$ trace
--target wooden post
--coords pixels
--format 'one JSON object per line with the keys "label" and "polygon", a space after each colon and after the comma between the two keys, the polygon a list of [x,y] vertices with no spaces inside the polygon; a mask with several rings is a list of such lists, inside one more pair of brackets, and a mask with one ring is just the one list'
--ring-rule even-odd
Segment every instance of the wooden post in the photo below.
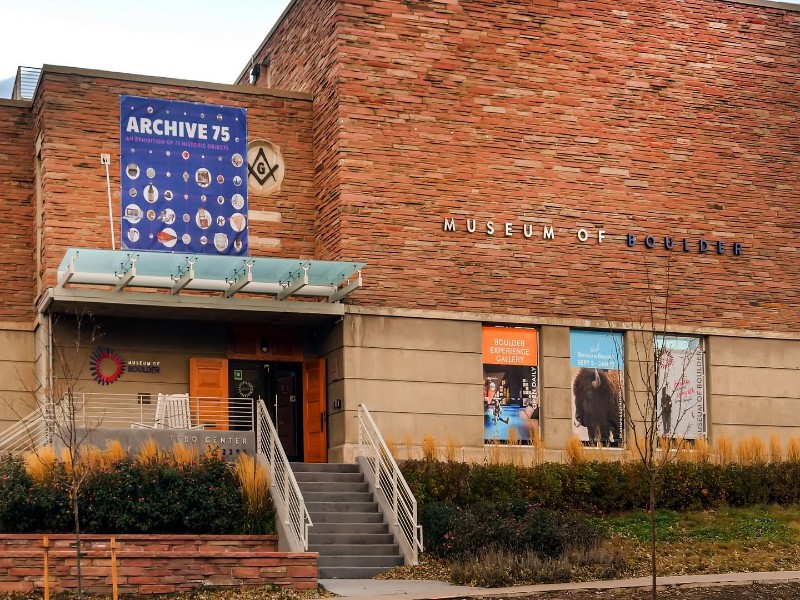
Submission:
{"label": "wooden post", "polygon": [[43,539],[44,561],[44,600],[49,600],[50,596],[49,575],[49,549],[50,545],[48,536],[44,536]]}
{"label": "wooden post", "polygon": [[113,600],[118,600],[118,579],[117,570],[116,547],[116,538],[112,536],[110,541],[111,557],[112,579]]}

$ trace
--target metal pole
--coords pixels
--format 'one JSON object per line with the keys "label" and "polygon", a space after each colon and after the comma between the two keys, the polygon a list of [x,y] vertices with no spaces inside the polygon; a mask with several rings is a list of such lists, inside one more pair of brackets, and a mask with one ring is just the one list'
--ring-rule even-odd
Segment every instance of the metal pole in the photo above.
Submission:
{"label": "metal pole", "polygon": [[111,248],[112,250],[116,249],[113,218],[112,205],[112,197],[110,183],[109,167],[110,157],[106,160],[104,156],[101,159],[105,165],[106,178],[107,182],[108,203],[111,238]]}

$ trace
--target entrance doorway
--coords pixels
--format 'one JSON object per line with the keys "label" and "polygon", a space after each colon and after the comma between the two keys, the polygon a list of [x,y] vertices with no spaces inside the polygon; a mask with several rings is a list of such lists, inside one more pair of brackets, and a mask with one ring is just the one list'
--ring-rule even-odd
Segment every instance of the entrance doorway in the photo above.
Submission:
{"label": "entrance doorway", "polygon": [[[255,406],[259,398],[263,400],[287,457],[291,461],[303,461],[303,364],[298,362],[274,362],[229,360],[229,388],[232,399],[251,400],[253,404],[252,414],[256,414]],[[241,422],[230,428],[253,429],[252,422]]]}

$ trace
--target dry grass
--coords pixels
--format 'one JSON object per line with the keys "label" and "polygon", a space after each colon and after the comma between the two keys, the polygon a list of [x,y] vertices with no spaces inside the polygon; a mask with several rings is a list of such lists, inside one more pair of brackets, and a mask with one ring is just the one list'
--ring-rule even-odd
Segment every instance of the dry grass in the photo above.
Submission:
{"label": "dry grass", "polygon": [[502,463],[501,456],[501,446],[498,438],[495,437],[488,449],[488,460],[489,464],[494,465],[498,465]]}
{"label": "dry grass", "polygon": [[406,455],[406,459],[411,460],[414,458],[414,446],[412,437],[409,435],[404,436],[404,443]]}
{"label": "dry grass", "polygon": [[445,452],[447,462],[456,462],[457,447],[455,439],[451,437],[447,438]]}
{"label": "dry grass", "polygon": [[737,450],[737,455],[739,464],[746,465],[756,465],[766,463],[766,449],[764,443],[759,437],[754,435],[739,442]]}
{"label": "dry grass", "polygon": [[246,533],[257,534],[267,533],[270,525],[268,524],[270,504],[269,497],[269,489],[271,482],[269,474],[265,466],[258,462],[256,458],[247,454],[240,454],[231,466],[239,484],[247,517],[245,525]]}
{"label": "dry grass", "polygon": [[733,447],[731,439],[728,436],[722,435],[716,440],[714,447],[714,453],[716,456],[716,460],[718,464],[723,465],[731,464],[734,460]]}
{"label": "dry grass", "polygon": [[199,454],[195,448],[185,446],[181,441],[172,446],[171,453],[174,464],[180,467],[185,467],[199,462]]}
{"label": "dry grass", "polygon": [[711,454],[711,449],[707,439],[705,438],[700,438],[695,440],[694,451],[694,462],[701,464],[706,464],[710,462]]}
{"label": "dry grass", "polygon": [[429,461],[434,461],[438,460],[438,450],[437,446],[436,441],[432,434],[426,433],[423,439],[422,445],[423,459]]}
{"label": "dry grass", "polygon": [[57,461],[57,457],[55,452],[52,447],[48,445],[40,448],[32,452],[26,453],[24,458],[25,468],[28,474],[36,481],[40,483],[45,483],[51,481],[53,477],[53,471]]}
{"label": "dry grass", "polygon": [[771,432],[769,439],[769,443],[770,461],[774,463],[780,463],[783,459],[783,451],[781,442],[779,437],[777,433]]}
{"label": "dry grass", "polygon": [[128,455],[127,451],[123,447],[119,440],[111,440],[107,441],[104,454],[106,461],[109,465],[120,462],[127,459]]}
{"label": "dry grass", "polygon": [[579,463],[586,462],[587,458],[586,451],[580,439],[577,435],[574,435],[569,438],[565,447],[565,455],[567,462],[574,464]]}
{"label": "dry grass", "polygon": [[391,437],[387,436],[384,440],[384,442],[389,452],[394,459],[398,461],[398,449],[396,444]]}
{"label": "dry grass", "polygon": [[162,453],[160,448],[153,438],[149,438],[144,442],[142,443],[136,456],[136,461],[141,464],[147,464],[162,461]]}
{"label": "dry grass", "polygon": [[793,437],[788,440],[787,444],[786,453],[786,457],[787,461],[796,463],[800,462],[800,438]]}

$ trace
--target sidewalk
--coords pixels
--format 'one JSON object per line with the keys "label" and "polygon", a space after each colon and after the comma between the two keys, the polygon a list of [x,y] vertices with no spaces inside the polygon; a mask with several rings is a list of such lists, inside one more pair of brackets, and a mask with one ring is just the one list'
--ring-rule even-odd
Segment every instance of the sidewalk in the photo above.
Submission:
{"label": "sidewalk", "polygon": [[[372,600],[438,600],[496,596],[508,597],[539,592],[585,589],[600,590],[604,589],[649,587],[651,582],[649,577],[629,579],[560,584],[547,584],[498,588],[485,588],[453,585],[442,581],[402,580],[366,580],[322,579],[318,582],[331,592],[346,598],[368,598]],[[800,571],[779,571],[777,572],[737,573],[685,576],[658,577],[658,585],[666,587],[674,586],[683,587],[710,587],[728,585],[749,585],[755,583],[782,583],[800,580]]]}

